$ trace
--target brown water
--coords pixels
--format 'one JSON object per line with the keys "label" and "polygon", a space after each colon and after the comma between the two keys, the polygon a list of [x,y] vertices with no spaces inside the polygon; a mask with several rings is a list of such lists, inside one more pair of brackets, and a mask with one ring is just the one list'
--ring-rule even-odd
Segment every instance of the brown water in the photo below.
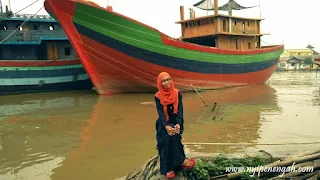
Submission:
{"label": "brown water", "polygon": [[[21,95],[1,96],[0,103],[0,179],[30,179],[34,180],[53,179],[75,179],[79,180],[96,179],[111,179],[123,176],[132,171],[150,157],[156,154],[154,147],[155,139],[155,132],[154,127],[157,116],[154,103],[154,94],[131,94],[108,96],[98,96],[90,91],[73,91],[69,92],[47,93]],[[186,146],[186,152],[228,152],[258,150],[262,149],[272,153],[285,154],[312,149],[320,148],[320,144],[306,145],[279,145],[275,146],[255,145],[255,143],[277,143],[312,142],[320,141],[319,129],[320,125],[320,77],[316,78],[315,72],[309,73],[287,72],[276,72],[266,84],[234,88],[216,91],[202,92],[203,97],[210,106],[206,108],[197,93],[183,93],[183,98],[185,114],[185,127],[184,142],[239,143],[252,143],[252,145],[240,146],[212,145]],[[216,119],[212,120],[214,115],[211,111],[214,102],[218,102],[220,106]]]}

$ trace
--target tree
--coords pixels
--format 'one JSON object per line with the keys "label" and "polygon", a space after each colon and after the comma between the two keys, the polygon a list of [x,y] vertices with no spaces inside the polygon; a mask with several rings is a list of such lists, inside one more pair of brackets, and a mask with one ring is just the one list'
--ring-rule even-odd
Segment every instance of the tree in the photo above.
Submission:
{"label": "tree", "polygon": [[311,57],[307,57],[303,60],[303,64],[306,65],[310,65],[314,62],[313,61]]}

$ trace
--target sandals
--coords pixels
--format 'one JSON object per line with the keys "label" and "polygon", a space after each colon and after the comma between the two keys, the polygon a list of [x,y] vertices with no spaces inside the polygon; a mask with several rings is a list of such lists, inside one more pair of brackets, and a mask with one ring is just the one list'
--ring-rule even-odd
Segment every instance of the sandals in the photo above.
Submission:
{"label": "sandals", "polygon": [[[186,169],[190,169],[194,167],[196,163],[195,159],[191,158],[188,160],[190,161],[190,165],[181,165],[182,168]],[[175,178],[175,172],[173,171],[169,171],[171,172],[166,173],[166,177],[167,179],[171,179]]]}
{"label": "sandals", "polygon": [[185,169],[190,169],[194,167],[196,163],[195,159],[191,158],[188,160],[192,162],[191,163],[190,165],[182,165],[181,167]]}
{"label": "sandals", "polygon": [[166,174],[166,178],[169,179],[175,178],[175,172],[173,171],[171,171]]}

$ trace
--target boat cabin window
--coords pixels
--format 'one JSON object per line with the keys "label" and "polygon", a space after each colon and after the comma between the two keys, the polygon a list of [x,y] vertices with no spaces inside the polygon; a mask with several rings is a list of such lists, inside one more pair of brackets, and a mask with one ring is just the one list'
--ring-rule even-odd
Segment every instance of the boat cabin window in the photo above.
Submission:
{"label": "boat cabin window", "polygon": [[244,34],[245,32],[245,22],[243,22],[242,26],[242,30]]}
{"label": "boat cabin window", "polygon": [[34,24],[33,27],[34,30],[38,30],[39,29],[39,25],[38,24]]}
{"label": "boat cabin window", "polygon": [[7,30],[7,24],[0,24],[0,30]]}
{"label": "boat cabin window", "polygon": [[71,55],[71,51],[70,47],[66,47],[65,49],[64,47],[65,53],[66,57],[67,56]]}
{"label": "boat cabin window", "polygon": [[[20,32],[21,31],[24,29],[19,25],[21,24],[17,24],[15,28],[17,29],[18,27]],[[20,27],[19,28],[19,26],[20,26]]]}
{"label": "boat cabin window", "polygon": [[237,25],[237,21],[234,21],[234,25]]}
{"label": "boat cabin window", "polygon": [[192,27],[205,25],[209,24],[213,24],[213,21],[215,20],[211,19],[202,19],[204,20],[200,20],[188,22],[184,22],[183,24],[185,27],[186,28],[190,28]]}
{"label": "boat cabin window", "polygon": [[226,20],[223,20],[223,31],[226,31],[227,27],[226,26]]}
{"label": "boat cabin window", "polygon": [[258,38],[257,43],[257,47],[255,48],[260,48],[260,44],[261,46],[260,42],[260,38]]}
{"label": "boat cabin window", "polygon": [[206,46],[215,47],[216,47],[216,38],[211,36],[206,36],[204,37],[200,37],[188,39],[185,39],[184,41],[197,44]]}
{"label": "boat cabin window", "polygon": [[238,40],[237,38],[236,40],[236,50],[238,50],[239,49]]}
{"label": "boat cabin window", "polygon": [[54,30],[54,26],[52,25],[50,25],[49,28],[50,31]]}
{"label": "boat cabin window", "polygon": [[214,19],[212,17],[209,21],[210,24],[214,24]]}
{"label": "boat cabin window", "polygon": [[248,49],[251,49],[251,44],[252,43],[248,42]]}

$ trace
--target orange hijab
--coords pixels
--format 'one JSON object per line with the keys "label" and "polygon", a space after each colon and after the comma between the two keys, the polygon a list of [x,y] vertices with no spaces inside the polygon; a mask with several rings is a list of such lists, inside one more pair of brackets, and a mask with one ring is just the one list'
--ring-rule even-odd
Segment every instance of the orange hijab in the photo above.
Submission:
{"label": "orange hijab", "polygon": [[[169,121],[169,116],[167,112],[167,105],[172,104],[173,104],[174,108],[174,113],[177,114],[178,112],[178,88],[177,90],[174,86],[174,83],[172,79],[168,73],[166,72],[162,72],[158,75],[157,82],[158,91],[155,96],[160,100],[160,102],[163,106],[164,113],[166,117],[166,121]],[[162,80],[165,76],[169,77],[171,80],[170,89],[166,89],[162,87]]]}

